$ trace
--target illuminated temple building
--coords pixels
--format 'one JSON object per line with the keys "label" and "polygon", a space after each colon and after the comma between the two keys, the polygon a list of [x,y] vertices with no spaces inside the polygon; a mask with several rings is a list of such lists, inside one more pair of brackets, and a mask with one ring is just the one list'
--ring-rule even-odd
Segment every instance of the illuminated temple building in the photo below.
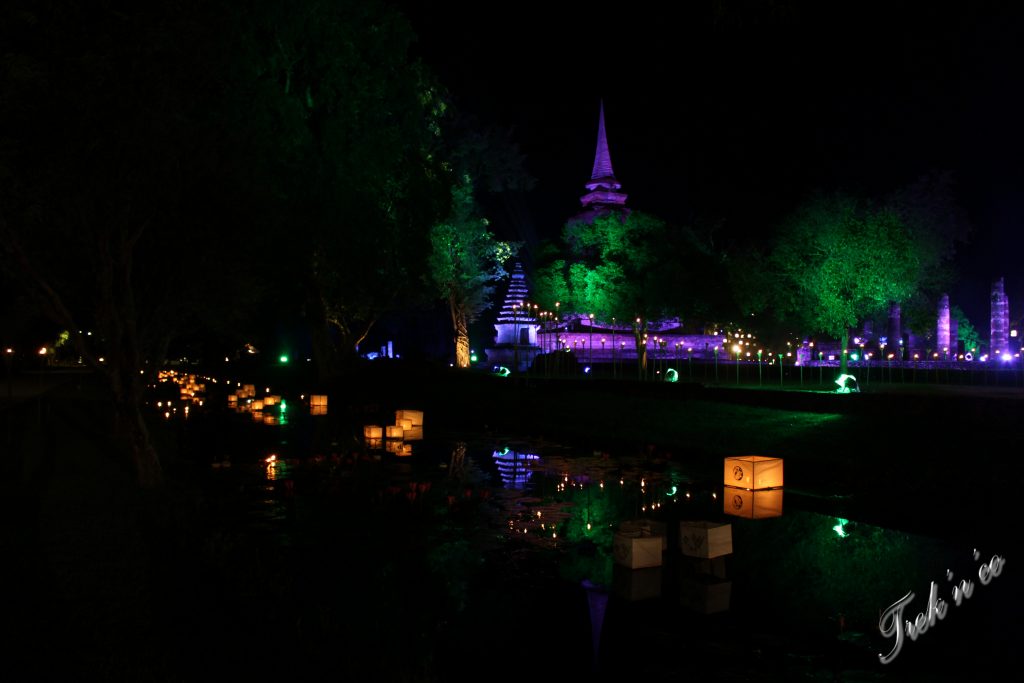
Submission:
{"label": "illuminated temple building", "polygon": [[[556,321],[550,318],[541,318],[529,301],[525,273],[517,262],[512,275],[507,295],[497,319],[495,346],[486,350],[489,362],[522,371],[528,368],[537,355],[562,350],[573,350],[581,363],[610,363],[636,360],[637,349],[632,325],[592,320],[588,316],[568,314]],[[570,218],[569,222],[589,222],[610,213],[628,214],[630,210],[626,205],[627,196],[614,173],[607,138],[603,102],[599,111],[596,147],[591,177],[585,184],[586,191],[580,199],[582,206],[581,212]],[[713,329],[711,334],[683,334],[679,319],[648,321],[647,351],[649,360],[683,360],[687,358],[712,358],[717,354],[724,359],[730,351],[722,351],[723,336]]]}

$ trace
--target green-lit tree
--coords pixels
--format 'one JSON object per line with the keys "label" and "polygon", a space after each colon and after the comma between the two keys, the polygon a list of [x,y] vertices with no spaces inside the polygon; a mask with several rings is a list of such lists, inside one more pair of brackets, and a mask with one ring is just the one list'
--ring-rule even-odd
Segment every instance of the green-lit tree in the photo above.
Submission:
{"label": "green-lit tree", "polygon": [[762,291],[768,294],[764,299],[781,318],[794,320],[812,330],[823,332],[841,340],[841,373],[846,374],[849,329],[862,319],[882,309],[891,301],[902,302],[917,291],[920,274],[920,261],[907,227],[891,209],[874,209],[844,195],[813,200],[799,209],[784,226],[762,271]]}
{"label": "green-lit tree", "polygon": [[637,350],[638,372],[645,373],[647,360],[646,345],[649,321],[666,316],[679,302],[674,296],[679,290],[663,285],[677,265],[668,252],[668,229],[663,221],[651,215],[636,211],[628,213],[613,212],[588,221],[569,222],[562,231],[565,248],[564,258],[553,258],[538,270],[534,278],[534,290],[540,303],[553,311],[557,299],[560,311],[585,316],[593,315],[599,321],[631,322]]}
{"label": "green-lit tree", "polygon": [[472,180],[466,174],[452,190],[452,209],[448,219],[434,226],[431,232],[430,268],[432,280],[439,294],[447,303],[453,327],[454,335],[456,367],[467,368],[470,364],[469,324],[475,321],[483,311],[490,307],[495,283],[508,275],[502,264],[516,252],[517,245],[496,240],[488,228],[487,220],[480,217],[473,196]]}
{"label": "green-lit tree", "polygon": [[409,55],[414,34],[402,17],[380,2],[304,0],[286,5],[263,1],[238,9],[232,31],[239,55],[239,83],[231,84],[239,114],[233,137],[249,140],[253,152],[253,183],[265,189],[266,214],[258,219],[260,231],[279,235],[280,268],[288,275],[279,279],[303,301],[312,336],[314,356],[322,379],[338,376],[355,358],[358,346],[383,314],[402,307],[421,296],[421,282],[427,277],[430,229],[449,209],[451,176],[441,168],[441,122],[446,107],[427,71]]}

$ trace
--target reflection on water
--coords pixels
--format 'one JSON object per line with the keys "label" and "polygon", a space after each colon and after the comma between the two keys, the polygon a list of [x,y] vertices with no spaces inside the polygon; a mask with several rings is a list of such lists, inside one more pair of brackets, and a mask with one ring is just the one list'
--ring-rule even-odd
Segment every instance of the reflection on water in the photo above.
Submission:
{"label": "reflection on water", "polygon": [[531,453],[520,453],[506,447],[493,452],[493,457],[497,464],[504,487],[510,489],[523,489],[532,472],[530,465],[534,462],[539,462],[539,456]]}
{"label": "reflection on water", "polygon": [[[293,498],[344,496],[336,491],[358,492],[374,502],[366,519],[366,533],[389,537],[389,525],[415,528],[430,545],[426,552],[445,572],[445,582],[469,611],[483,597],[472,592],[470,578],[494,549],[495,537],[503,539],[499,557],[514,567],[524,556],[557,558],[557,572],[567,588],[585,586],[597,645],[625,657],[623,628],[646,632],[655,627],[630,621],[638,616],[622,607],[658,606],[673,618],[656,626],[674,642],[684,642],[681,634],[716,619],[722,636],[716,645],[724,655],[756,638],[771,639],[775,647],[807,654],[798,664],[809,672],[824,666],[806,642],[842,642],[851,649],[858,665],[879,672],[876,655],[889,649],[877,629],[879,613],[911,589],[924,596],[930,581],[949,569],[964,577],[967,552],[943,540],[859,522],[853,514],[789,490],[783,515],[783,489],[748,491],[694,478],[683,460],[666,459],[651,451],[625,455],[525,442],[419,441],[414,445],[365,431],[360,451],[297,461],[265,455],[258,464],[265,489],[253,488],[249,515],[271,534],[293,534]],[[683,530],[690,522],[730,528],[731,544],[728,553],[689,558],[683,549]],[[964,611],[957,620],[984,626],[984,617]],[[239,476],[244,468],[218,469],[218,476]],[[710,635],[691,640],[706,647]],[[408,423],[395,425],[405,430],[416,428]]]}

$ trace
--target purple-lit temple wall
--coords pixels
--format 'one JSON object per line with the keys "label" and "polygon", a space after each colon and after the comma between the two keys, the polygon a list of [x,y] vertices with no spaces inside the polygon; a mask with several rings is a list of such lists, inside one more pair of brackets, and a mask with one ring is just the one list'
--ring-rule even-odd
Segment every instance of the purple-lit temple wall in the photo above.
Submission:
{"label": "purple-lit temple wall", "polygon": [[950,304],[948,295],[943,294],[939,300],[937,325],[936,350],[942,353],[947,353],[951,346],[950,335]]}
{"label": "purple-lit temple wall", "polygon": [[1005,293],[1004,278],[1000,279],[992,283],[990,329],[990,351],[993,355],[1007,351],[1009,347],[1009,312],[1008,299]]}

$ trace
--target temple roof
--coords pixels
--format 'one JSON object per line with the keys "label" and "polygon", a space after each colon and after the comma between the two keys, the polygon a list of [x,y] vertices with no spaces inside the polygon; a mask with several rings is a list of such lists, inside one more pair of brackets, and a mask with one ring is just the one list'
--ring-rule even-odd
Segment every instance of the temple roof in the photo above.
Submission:
{"label": "temple roof", "polygon": [[599,124],[595,157],[591,179],[593,180],[607,178],[614,178],[614,174],[607,142],[605,127],[605,120],[602,100],[600,105]]}

